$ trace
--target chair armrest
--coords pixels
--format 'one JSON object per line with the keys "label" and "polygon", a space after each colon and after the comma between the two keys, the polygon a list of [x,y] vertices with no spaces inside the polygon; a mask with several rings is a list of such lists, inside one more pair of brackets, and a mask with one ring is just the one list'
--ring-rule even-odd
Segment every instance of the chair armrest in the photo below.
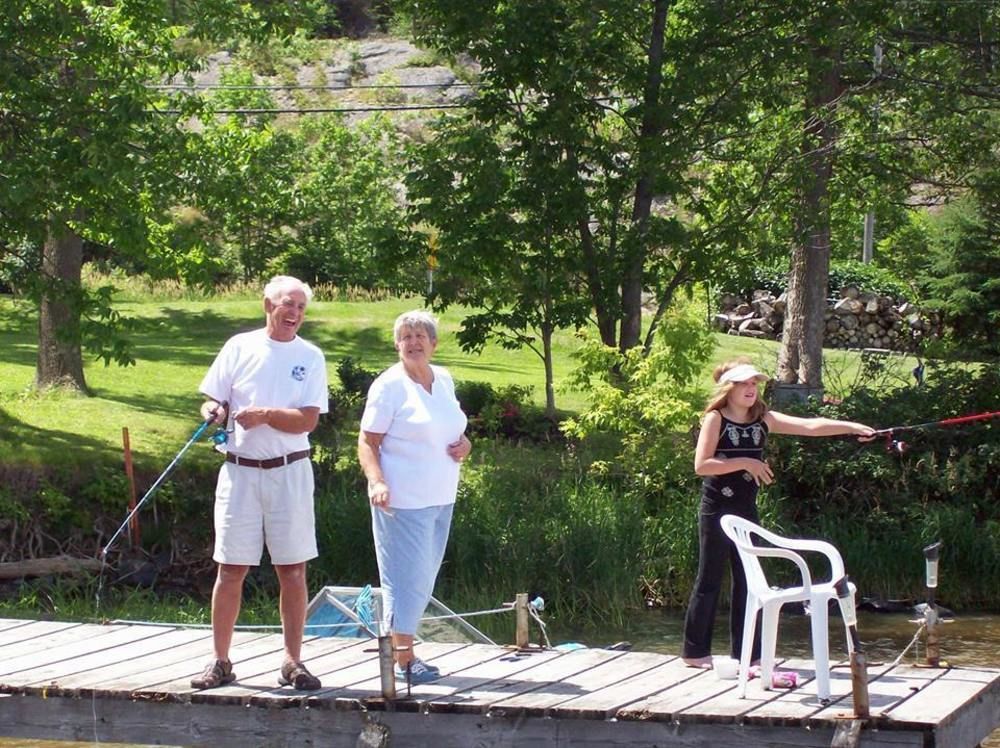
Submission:
{"label": "chair armrest", "polygon": [[826,557],[830,563],[831,571],[831,582],[844,576],[845,569],[842,557],[836,547],[826,541],[809,539],[784,538],[762,528],[751,531],[779,548],[786,548],[795,550],[816,552]]}
{"label": "chair armrest", "polygon": [[746,552],[759,557],[767,557],[782,558],[791,561],[797,566],[802,577],[804,591],[810,592],[812,584],[811,574],[805,560],[797,553],[791,550],[779,547],[770,547],[747,545],[741,543],[738,546],[740,552]]}

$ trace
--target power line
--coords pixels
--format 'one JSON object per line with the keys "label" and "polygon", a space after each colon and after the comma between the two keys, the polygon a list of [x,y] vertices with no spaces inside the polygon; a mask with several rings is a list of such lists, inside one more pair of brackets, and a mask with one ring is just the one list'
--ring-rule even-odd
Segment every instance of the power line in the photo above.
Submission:
{"label": "power line", "polygon": [[276,90],[317,90],[346,91],[366,89],[415,89],[438,88],[473,88],[482,85],[473,83],[457,82],[450,83],[402,84],[385,84],[337,85],[266,84],[231,85],[227,84],[150,84],[146,88],[161,90],[211,91],[216,90]]}
{"label": "power line", "polygon": [[[228,114],[249,115],[290,113],[291,114],[326,113],[377,112],[469,108],[468,104],[429,104],[427,105],[395,105],[356,107],[313,107],[291,108],[241,109],[218,109],[212,110],[212,114]],[[146,111],[146,113],[155,114],[173,115],[182,114],[182,110],[176,109],[155,109]]]}

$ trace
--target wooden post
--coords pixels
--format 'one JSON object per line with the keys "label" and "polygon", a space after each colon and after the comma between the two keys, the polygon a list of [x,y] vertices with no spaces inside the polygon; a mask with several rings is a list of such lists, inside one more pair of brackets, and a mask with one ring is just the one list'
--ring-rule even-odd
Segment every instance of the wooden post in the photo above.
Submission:
{"label": "wooden post", "polygon": [[939,625],[939,620],[937,608],[933,603],[929,603],[925,614],[926,632],[927,630],[926,643],[926,662],[927,666],[936,668],[940,666],[940,650]]}
{"label": "wooden post", "polygon": [[517,593],[515,599],[516,629],[515,644],[518,649],[526,649],[529,645],[529,630],[528,593]]}
{"label": "wooden post", "polygon": [[[124,454],[125,470],[129,487],[129,498],[128,509],[130,513],[135,509],[137,499],[128,427],[123,427],[122,431]],[[130,544],[132,548],[138,548],[141,540],[138,512],[130,519]]]}
{"label": "wooden post", "polygon": [[855,717],[859,719],[868,719],[870,715],[870,705],[867,674],[867,662],[866,655],[856,648],[851,654],[850,659],[852,686],[852,696]]}

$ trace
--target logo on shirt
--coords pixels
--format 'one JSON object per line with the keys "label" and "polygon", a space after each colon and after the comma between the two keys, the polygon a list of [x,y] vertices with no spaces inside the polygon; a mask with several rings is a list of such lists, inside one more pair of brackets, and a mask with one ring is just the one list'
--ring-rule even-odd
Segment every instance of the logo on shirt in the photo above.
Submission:
{"label": "logo on shirt", "polygon": [[300,365],[292,367],[291,374],[292,378],[298,381],[302,381],[305,379],[306,371],[305,367]]}

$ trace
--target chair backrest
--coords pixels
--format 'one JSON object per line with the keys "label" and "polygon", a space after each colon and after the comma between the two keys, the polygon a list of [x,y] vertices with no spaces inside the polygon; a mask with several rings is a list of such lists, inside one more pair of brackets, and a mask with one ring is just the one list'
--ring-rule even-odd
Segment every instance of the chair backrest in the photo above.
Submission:
{"label": "chair backrest", "polygon": [[[748,585],[751,591],[766,591],[769,587],[759,560],[761,556],[787,559],[797,566],[802,578],[802,585],[807,592],[813,585],[812,575],[803,557],[794,551],[805,551],[814,552],[826,557],[829,564],[831,575],[828,582],[838,581],[845,574],[843,560],[838,550],[827,541],[808,539],[786,538],[766,530],[750,520],[734,515],[724,515],[721,520],[721,527],[726,534],[736,545],[746,573]],[[765,546],[755,545],[753,541],[754,534],[771,545]]]}
{"label": "chair backrest", "polygon": [[738,550],[740,559],[744,569],[749,591],[756,594],[769,588],[767,580],[761,564],[759,555],[754,552],[753,533],[763,529],[754,523],[744,518],[732,514],[721,517],[721,526],[724,532],[734,543]]}

